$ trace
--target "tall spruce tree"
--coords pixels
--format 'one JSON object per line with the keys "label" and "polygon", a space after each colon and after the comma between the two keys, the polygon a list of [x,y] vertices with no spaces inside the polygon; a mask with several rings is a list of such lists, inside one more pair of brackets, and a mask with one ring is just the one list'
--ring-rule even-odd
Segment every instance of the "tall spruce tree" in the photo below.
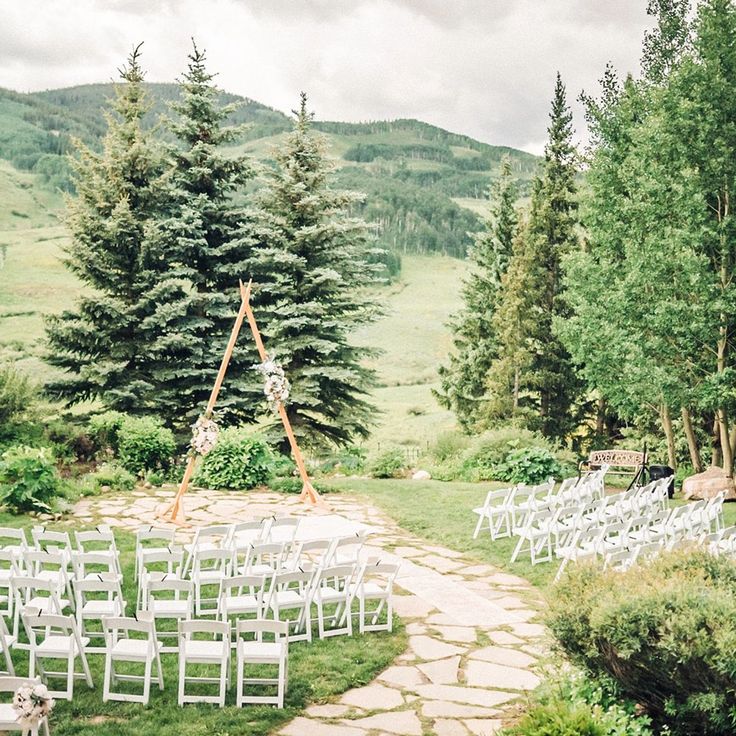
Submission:
{"label": "tall spruce tree", "polygon": [[131,54],[120,72],[122,84],[116,85],[110,112],[106,113],[108,129],[99,154],[78,143],[78,158],[74,161],[76,196],[68,197],[66,221],[72,236],[66,264],[87,288],[74,307],[47,321],[48,362],[64,370],[63,375],[49,384],[49,390],[69,403],[100,397],[107,406],[134,413],[150,412],[151,385],[140,358],[146,348],[141,324],[145,314],[145,297],[150,279],[144,245],[146,229],[159,206],[162,168],[160,149],[150,132],[142,130],[141,121],[147,110],[139,45]]}
{"label": "tall spruce tree", "polygon": [[498,341],[494,333],[493,324],[494,315],[498,307],[498,299],[501,282],[511,258],[518,217],[514,207],[517,195],[509,161],[506,157],[502,164],[501,175],[491,191],[491,212],[483,230],[476,235],[469,256],[471,271],[462,288],[463,308],[450,322],[455,350],[449,357],[449,365],[440,367],[441,389],[434,393],[441,405],[455,412],[459,423],[466,432],[477,428],[479,420],[486,415],[486,382],[491,363],[498,353]]}
{"label": "tall spruce tree", "polygon": [[[577,156],[572,140],[572,116],[566,100],[565,87],[559,74],[556,79],[542,173],[534,182],[524,248],[516,251],[514,257],[523,259],[513,268],[518,274],[505,287],[501,298],[513,303],[529,301],[535,316],[534,320],[524,319],[526,335],[512,338],[530,352],[530,359],[521,374],[514,377],[514,396],[523,396],[530,409],[527,415],[530,425],[551,437],[562,438],[573,428],[575,423],[574,408],[583,386],[576,374],[569,354],[553,331],[553,321],[569,314],[563,292],[561,260],[565,254],[578,247],[578,227],[576,190]],[[504,392],[508,377],[507,372],[497,370],[490,373],[490,392],[498,396]],[[513,353],[512,346],[503,346],[501,353]],[[500,385],[495,383],[495,376],[504,377]],[[516,336],[516,330],[508,329],[507,334]],[[526,294],[513,293],[519,289],[527,290]]]}
{"label": "tall spruce tree", "polygon": [[[164,214],[150,229],[147,244],[152,265],[148,315],[141,327],[146,337],[146,366],[156,390],[151,400],[156,410],[170,425],[182,428],[193,421],[206,404],[240,301],[237,281],[246,275],[250,245],[243,233],[246,217],[240,193],[252,173],[246,158],[225,153],[224,147],[236,141],[241,129],[225,123],[237,105],[221,105],[213,74],[207,72],[205,54],[194,43],[187,69],[180,81],[180,98],[171,104],[173,115],[166,124],[177,140],[170,148]],[[255,362],[257,355],[250,342],[242,339],[232,358],[217,408],[225,424],[254,417],[253,403],[237,379]]]}
{"label": "tall spruce tree", "polygon": [[[365,222],[349,215],[349,207],[359,198],[355,193],[333,190],[329,185],[329,169],[322,137],[312,132],[306,97],[303,93],[293,129],[275,155],[275,168],[268,173],[266,185],[260,196],[255,242],[249,272],[254,281],[253,306],[269,353],[282,363],[293,388],[286,409],[297,436],[310,448],[345,444],[367,436],[375,409],[365,399],[374,381],[374,371],[363,363],[373,352],[350,341],[355,328],[376,318],[382,311],[366,288],[376,282],[379,266],[368,263],[372,251]],[[251,385],[256,402],[265,407],[259,375],[254,373]],[[280,434],[280,423],[276,421],[272,429]]]}

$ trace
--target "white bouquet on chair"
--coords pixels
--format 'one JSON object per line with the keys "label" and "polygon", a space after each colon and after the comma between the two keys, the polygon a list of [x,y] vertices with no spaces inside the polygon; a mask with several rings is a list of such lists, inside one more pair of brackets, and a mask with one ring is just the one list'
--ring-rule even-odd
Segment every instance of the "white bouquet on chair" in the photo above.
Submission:
{"label": "white bouquet on chair", "polygon": [[271,358],[254,367],[264,376],[264,392],[270,408],[273,412],[277,412],[279,405],[283,405],[288,401],[290,390],[290,383],[286,377],[282,366],[275,359]]}
{"label": "white bouquet on chair", "polygon": [[214,420],[203,415],[192,425],[192,438],[190,443],[191,449],[196,455],[204,456],[213,448],[217,441],[219,432],[219,428]]}
{"label": "white bouquet on chair", "polygon": [[46,686],[40,683],[20,686],[14,694],[12,706],[18,715],[17,722],[26,730],[37,726],[41,719],[49,715],[54,706],[54,702]]}

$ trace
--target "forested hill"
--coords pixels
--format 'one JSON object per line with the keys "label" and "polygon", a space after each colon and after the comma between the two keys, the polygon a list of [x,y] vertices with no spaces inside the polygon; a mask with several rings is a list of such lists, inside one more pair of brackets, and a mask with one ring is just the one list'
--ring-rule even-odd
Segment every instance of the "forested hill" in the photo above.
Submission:
{"label": "forested hill", "polygon": [[[478,229],[478,216],[487,209],[485,199],[490,184],[498,172],[502,157],[508,154],[523,197],[540,159],[517,149],[490,145],[413,119],[360,123],[315,121],[315,126],[326,136],[339,185],[366,193],[362,215],[378,225],[379,238],[386,247],[399,252],[440,252],[462,257],[470,241],[468,233]],[[27,94],[0,89],[0,156],[18,169],[35,173],[38,185],[51,190],[71,190],[72,184],[65,155],[72,150],[75,137],[96,148],[105,130],[106,100],[113,94],[112,84],[95,84]],[[248,125],[236,150],[247,153],[267,163],[274,145],[291,127],[289,116],[249,99],[222,92],[223,103],[240,102],[231,122]],[[151,108],[145,123],[153,127],[168,110],[168,103],[179,94],[175,84],[149,84]]]}

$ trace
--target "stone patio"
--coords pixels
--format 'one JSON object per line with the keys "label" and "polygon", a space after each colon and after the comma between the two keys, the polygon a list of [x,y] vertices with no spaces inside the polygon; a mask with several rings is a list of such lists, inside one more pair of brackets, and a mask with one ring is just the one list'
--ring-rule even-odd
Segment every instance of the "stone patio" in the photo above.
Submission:
{"label": "stone patio", "polygon": [[[246,494],[196,490],[187,494],[185,506],[188,518],[195,525],[239,522],[271,515],[304,515],[304,535],[327,528],[369,528],[370,534],[366,554],[400,564],[394,608],[406,625],[410,647],[371,684],[345,692],[336,702],[314,704],[278,732],[284,736],[423,736],[490,736],[498,731],[510,706],[540,682],[540,656],[546,656],[545,628],[535,621],[540,604],[536,592],[525,580],[467,558],[457,551],[424,543],[363,500],[344,494],[326,496],[330,509],[307,508],[294,496],[259,491]],[[137,491],[126,497],[81,499],[75,510],[75,520],[87,524],[102,522],[131,531],[146,523],[161,525],[155,511],[175,494],[173,490]],[[191,529],[182,529],[182,542],[192,534]]]}

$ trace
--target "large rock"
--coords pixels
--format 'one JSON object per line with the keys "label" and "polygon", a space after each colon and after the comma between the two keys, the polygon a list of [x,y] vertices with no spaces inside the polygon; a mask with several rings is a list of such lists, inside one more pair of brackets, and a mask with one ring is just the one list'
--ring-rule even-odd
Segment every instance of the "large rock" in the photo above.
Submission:
{"label": "large rock", "polygon": [[418,470],[412,474],[412,480],[416,480],[420,481],[431,480],[431,475],[428,471],[424,470]]}
{"label": "large rock", "polygon": [[686,500],[695,499],[709,499],[714,497],[722,491],[726,491],[725,499],[730,500],[736,499],[736,486],[733,478],[728,477],[722,469],[716,466],[712,466],[703,472],[686,478],[683,483],[683,495]]}

